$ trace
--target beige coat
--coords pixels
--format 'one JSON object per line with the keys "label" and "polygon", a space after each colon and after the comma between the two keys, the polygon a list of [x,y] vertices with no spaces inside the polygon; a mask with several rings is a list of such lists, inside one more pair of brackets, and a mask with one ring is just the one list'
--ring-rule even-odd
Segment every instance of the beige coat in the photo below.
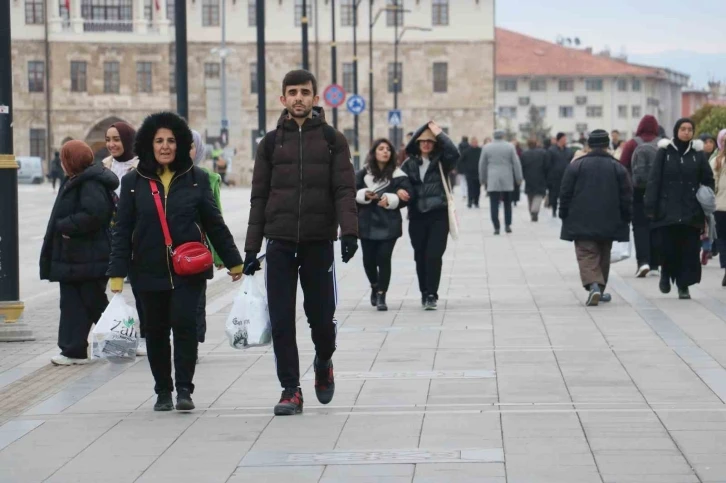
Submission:
{"label": "beige coat", "polygon": [[726,158],[724,159],[720,171],[717,167],[716,164],[717,159],[713,158],[711,161],[711,167],[713,171],[715,182],[716,204],[716,211],[726,212]]}

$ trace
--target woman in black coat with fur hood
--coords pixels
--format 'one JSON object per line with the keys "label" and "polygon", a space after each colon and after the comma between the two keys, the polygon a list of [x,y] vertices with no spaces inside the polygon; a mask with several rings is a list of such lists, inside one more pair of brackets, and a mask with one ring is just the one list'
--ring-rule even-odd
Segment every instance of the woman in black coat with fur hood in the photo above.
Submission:
{"label": "woman in black coat with fur hood", "polygon": [[109,228],[114,208],[112,195],[119,183],[115,174],[94,162],[94,156],[90,147],[82,141],[72,140],[63,145],[60,152],[61,167],[67,177],[61,186],[51,214],[41,251],[40,264],[40,279],[60,282],[60,315],[58,341],[61,354],[50,358],[54,365],[88,364],[87,351],[87,340],[90,329],[100,318],[109,303],[105,293],[108,280],[106,274],[110,251],[110,237]]}
{"label": "woman in black coat with fur hood", "polygon": [[138,167],[123,177],[108,272],[112,292],[117,293],[123,290],[123,278],[129,275],[141,301],[147,322],[146,333],[148,358],[155,381],[155,391],[158,396],[154,411],[168,411],[173,409],[172,396],[170,329],[174,332],[174,361],[178,411],[195,409],[190,395],[194,392],[193,378],[197,357],[196,308],[204,287],[204,280],[212,278],[212,268],[198,275],[184,276],[175,273],[165,241],[154,195],[157,191],[162,200],[172,242],[172,250],[187,242],[203,242],[207,235],[235,281],[241,278],[242,266],[241,256],[214,200],[207,173],[194,166],[190,154],[193,141],[190,129],[182,118],[172,112],[161,112],[147,117],[138,131],[134,150],[139,158]]}

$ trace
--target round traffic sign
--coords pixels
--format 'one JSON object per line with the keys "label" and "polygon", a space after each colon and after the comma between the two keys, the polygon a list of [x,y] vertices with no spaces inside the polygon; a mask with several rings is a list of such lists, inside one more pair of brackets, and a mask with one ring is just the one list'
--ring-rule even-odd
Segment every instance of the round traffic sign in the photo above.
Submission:
{"label": "round traffic sign", "polygon": [[325,88],[323,93],[323,97],[326,103],[331,107],[336,108],[343,104],[346,98],[346,94],[342,86],[336,84],[332,84]]}
{"label": "round traffic sign", "polygon": [[347,103],[346,103],[348,111],[355,115],[360,115],[365,109],[366,105],[365,101],[363,97],[359,95],[353,95],[348,98]]}

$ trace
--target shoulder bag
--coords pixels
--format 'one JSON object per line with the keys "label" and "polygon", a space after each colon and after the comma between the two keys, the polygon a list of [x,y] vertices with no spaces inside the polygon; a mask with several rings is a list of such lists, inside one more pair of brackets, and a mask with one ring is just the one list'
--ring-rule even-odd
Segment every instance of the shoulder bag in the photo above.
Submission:
{"label": "shoulder bag", "polygon": [[457,214],[453,194],[452,196],[451,190],[440,161],[438,163],[439,170],[441,175],[441,179],[447,200],[448,217],[449,225],[449,234],[453,240],[458,240],[459,236],[459,227]]}

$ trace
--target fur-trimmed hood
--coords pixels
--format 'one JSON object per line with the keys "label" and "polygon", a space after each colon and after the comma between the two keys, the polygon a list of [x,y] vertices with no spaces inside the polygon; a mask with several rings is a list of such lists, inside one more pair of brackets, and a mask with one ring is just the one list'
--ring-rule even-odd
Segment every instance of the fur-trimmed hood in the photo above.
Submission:
{"label": "fur-trimmed hood", "polygon": [[159,112],[150,115],[144,120],[136,135],[134,150],[139,159],[138,170],[147,176],[156,175],[160,165],[155,159],[153,147],[154,138],[158,130],[164,128],[171,130],[175,136],[177,148],[175,161],[170,164],[169,169],[176,172],[184,171],[194,165],[190,155],[193,139],[191,131],[184,119],[175,113],[171,112]]}
{"label": "fur-trimmed hood", "polygon": [[[695,151],[699,152],[703,151],[704,147],[704,143],[699,139],[695,139],[691,141],[690,148],[686,150],[686,154],[692,149]],[[670,146],[677,151],[678,149],[672,139],[665,138],[658,141],[658,147],[662,149],[666,149]]]}

